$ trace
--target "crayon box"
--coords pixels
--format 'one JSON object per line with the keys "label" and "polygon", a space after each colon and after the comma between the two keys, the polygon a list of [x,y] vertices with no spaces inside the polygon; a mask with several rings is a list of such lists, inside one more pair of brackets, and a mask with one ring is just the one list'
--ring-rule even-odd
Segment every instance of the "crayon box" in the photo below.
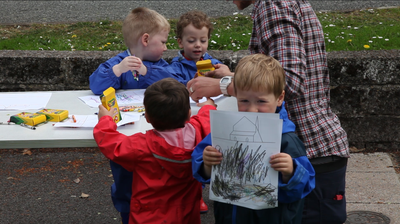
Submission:
{"label": "crayon box", "polygon": [[113,119],[115,123],[117,123],[122,119],[118,105],[115,93],[115,89],[112,87],[107,88],[100,97],[102,104],[107,110],[115,112],[113,114]]}
{"label": "crayon box", "polygon": [[34,126],[44,122],[46,122],[47,117],[43,114],[33,113],[25,112],[21,112],[21,113],[14,115],[13,114],[10,118],[10,122],[12,122],[16,124],[20,124],[23,123],[32,126]]}
{"label": "crayon box", "polygon": [[67,118],[68,116],[68,112],[67,110],[51,109],[44,109],[37,112],[39,114],[43,114],[46,116],[47,120],[47,121],[54,122],[59,122]]}
{"label": "crayon box", "polygon": [[212,64],[210,59],[206,60],[199,61],[196,63],[197,71],[197,75],[200,76],[204,76],[203,74],[207,72],[215,70],[214,66]]}

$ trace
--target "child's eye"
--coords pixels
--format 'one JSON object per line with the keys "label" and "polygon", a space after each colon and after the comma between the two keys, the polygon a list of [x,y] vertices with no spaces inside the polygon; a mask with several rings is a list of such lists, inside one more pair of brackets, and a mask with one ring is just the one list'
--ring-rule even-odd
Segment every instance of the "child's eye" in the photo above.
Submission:
{"label": "child's eye", "polygon": [[238,102],[245,103],[250,102],[246,99],[243,99]]}
{"label": "child's eye", "polygon": [[206,40],[201,40],[201,43],[206,43],[208,41]]}
{"label": "child's eye", "polygon": [[259,100],[256,102],[261,103],[267,103],[267,101],[263,100]]}

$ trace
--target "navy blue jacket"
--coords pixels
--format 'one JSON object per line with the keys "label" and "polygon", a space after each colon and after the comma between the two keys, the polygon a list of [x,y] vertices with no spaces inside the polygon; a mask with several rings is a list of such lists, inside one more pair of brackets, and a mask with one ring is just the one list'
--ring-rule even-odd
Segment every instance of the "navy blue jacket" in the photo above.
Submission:
{"label": "navy blue jacket", "polygon": [[[281,179],[281,175],[279,175],[278,188],[278,207],[269,209],[255,210],[225,203],[214,201],[214,210],[215,222],[219,224],[230,223],[228,224],[245,223],[255,223],[284,224],[301,223],[302,214],[304,202],[304,197],[310,193],[315,187],[315,172],[307,157],[304,145],[294,132],[295,128],[294,123],[289,120],[283,103],[282,107],[278,107],[276,113],[280,113],[280,118],[283,119],[282,137],[281,144],[281,152],[288,153],[292,157],[295,169],[292,177],[287,184],[283,183]],[[203,152],[205,147],[211,145],[211,133],[197,145],[192,155],[192,164],[193,174],[196,179],[203,183],[209,183],[211,179],[206,179],[202,176]]]}
{"label": "navy blue jacket", "polygon": [[[197,71],[196,63],[195,62],[191,60],[187,60],[182,54],[182,50],[178,52],[178,56],[174,58],[171,62],[171,66],[176,72],[184,80],[180,81],[180,82],[186,85],[188,81],[189,81],[194,78],[195,75]],[[213,65],[218,64],[223,64],[219,60],[215,59],[207,53],[206,52],[203,56],[203,60],[207,60],[210,59]]]}
{"label": "navy blue jacket", "polygon": [[145,89],[151,84],[164,78],[171,77],[176,79],[181,82],[182,78],[175,71],[163,58],[156,62],[146,61],[142,61],[147,68],[147,72],[145,76],[139,76],[139,81],[135,80],[132,71],[125,72],[119,78],[115,75],[112,69],[115,65],[119,64],[124,58],[131,55],[128,49],[103,63],[95,70],[89,78],[89,82],[90,88],[94,94],[102,94],[107,88],[112,87],[115,89]]}

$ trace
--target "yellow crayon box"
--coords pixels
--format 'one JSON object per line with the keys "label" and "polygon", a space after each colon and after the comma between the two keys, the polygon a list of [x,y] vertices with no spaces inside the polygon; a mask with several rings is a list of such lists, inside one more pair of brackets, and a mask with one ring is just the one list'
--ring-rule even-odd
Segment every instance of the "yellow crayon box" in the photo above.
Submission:
{"label": "yellow crayon box", "polygon": [[68,112],[67,110],[51,109],[44,109],[37,112],[39,114],[43,114],[46,116],[47,120],[47,121],[54,122],[59,122],[67,118],[68,118]]}
{"label": "yellow crayon box", "polygon": [[33,126],[37,125],[46,121],[46,116],[43,114],[33,113],[25,112],[21,112],[21,113],[14,115],[13,114],[10,118],[10,122],[12,122],[16,124],[20,124],[23,123],[28,125]]}
{"label": "yellow crayon box", "polygon": [[214,65],[213,67],[212,63],[210,59],[206,60],[199,61],[196,63],[197,71],[197,75],[200,76],[204,76],[203,74],[207,72],[215,70]]}
{"label": "yellow crayon box", "polygon": [[115,93],[115,89],[112,87],[107,88],[100,97],[102,104],[107,110],[115,112],[113,114],[113,119],[115,123],[117,123],[122,119],[118,105]]}

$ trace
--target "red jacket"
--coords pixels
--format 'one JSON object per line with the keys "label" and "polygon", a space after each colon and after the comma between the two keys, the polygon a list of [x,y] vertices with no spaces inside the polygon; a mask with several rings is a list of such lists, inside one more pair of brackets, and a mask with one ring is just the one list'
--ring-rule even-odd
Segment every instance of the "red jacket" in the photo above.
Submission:
{"label": "red jacket", "polygon": [[191,117],[189,122],[186,125],[196,137],[187,140],[193,142],[189,148],[187,142],[180,141],[180,136],[185,141],[185,135],[181,129],[176,129],[177,138],[175,142],[181,142],[186,148],[170,145],[156,130],[150,130],[145,133],[137,133],[131,136],[127,136],[118,132],[117,127],[111,117],[107,116],[102,117],[94,129],[94,137],[100,149],[105,156],[111,160],[121,165],[127,170],[133,173],[132,193],[129,224],[138,223],[142,224],[147,223],[164,223],[168,224],[175,223],[181,223],[200,224],[200,213],[201,185],[197,180],[193,178],[192,171],[191,155],[195,146],[206,136],[210,133],[209,110],[215,110],[214,106],[204,106],[199,111],[197,115]]}

